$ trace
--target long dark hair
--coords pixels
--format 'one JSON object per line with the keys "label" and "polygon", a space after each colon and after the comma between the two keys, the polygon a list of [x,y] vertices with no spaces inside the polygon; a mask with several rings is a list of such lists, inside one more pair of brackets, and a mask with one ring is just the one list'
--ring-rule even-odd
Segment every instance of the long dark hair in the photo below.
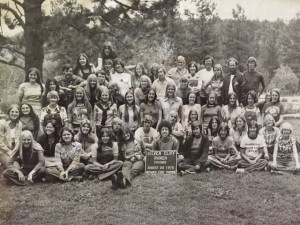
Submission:
{"label": "long dark hair", "polygon": [[70,142],[74,142],[74,138],[75,134],[73,130],[74,129],[72,129],[68,127],[64,127],[61,129],[60,136],[60,143],[65,144],[65,142],[62,137],[64,131],[67,131],[72,134],[72,141]]}
{"label": "long dark hair", "polygon": [[60,88],[58,83],[57,80],[56,80],[53,78],[49,78],[46,80],[45,87],[45,91],[41,99],[41,101],[42,107],[46,107],[48,104],[48,102],[47,95],[50,90],[50,85],[52,81],[56,86],[55,91],[57,91],[58,95],[60,92]]}
{"label": "long dark hair", "polygon": [[139,114],[136,107],[135,102],[134,92],[131,90],[130,90],[126,92],[125,97],[125,109],[124,114],[125,122],[129,122],[128,104],[127,100],[126,98],[128,94],[132,94],[133,96],[133,108],[134,118],[133,116],[134,121],[138,121],[139,119]]}
{"label": "long dark hair", "polygon": [[79,60],[81,56],[85,58],[86,59],[86,63],[85,67],[90,70],[89,71],[91,74],[92,70],[92,66],[90,64],[88,57],[85,53],[80,53],[76,61],[76,65],[73,72],[75,74],[76,74],[80,71],[79,70],[83,71],[81,70],[83,69],[79,62]]}
{"label": "long dark hair", "polygon": [[[47,124],[51,123],[54,128],[54,132],[53,135],[55,140],[59,140],[60,136],[60,127],[57,123],[57,121],[53,119],[48,119],[50,120],[46,120],[43,122],[44,130],[45,128],[47,125]],[[47,141],[48,139],[48,134],[47,136],[46,132],[44,132],[46,139]]]}
{"label": "long dark hair", "polygon": [[155,96],[152,102],[150,103],[154,104],[157,99],[157,95],[155,89],[154,90],[151,86],[151,88],[149,88],[149,90],[145,98],[145,104],[147,104],[149,102],[148,95],[150,91],[153,91],[155,95]]}
{"label": "long dark hair", "polygon": [[107,133],[109,137],[109,141],[107,145],[110,147],[112,147],[113,146],[112,133],[111,133],[109,128],[103,127],[105,128],[101,128],[97,133],[98,139],[98,147],[97,151],[99,152],[100,151],[101,153],[103,144],[102,139],[102,137],[105,136],[103,135]]}
{"label": "long dark hair", "polygon": [[37,75],[36,83],[38,83],[40,85],[41,89],[41,95],[40,95],[41,97],[44,91],[44,89],[40,73],[38,69],[33,67],[34,68],[30,68],[27,72],[25,78],[25,82],[29,82],[29,75],[32,71],[33,72]]}
{"label": "long dark hair", "polygon": [[38,132],[40,127],[40,121],[38,116],[34,111],[31,105],[32,104],[25,103],[21,103],[19,109],[20,107],[20,116],[19,118],[23,117],[24,115],[22,111],[22,106],[24,105],[28,105],[28,106],[30,109],[29,117],[31,118],[34,124],[35,130],[35,132]]}

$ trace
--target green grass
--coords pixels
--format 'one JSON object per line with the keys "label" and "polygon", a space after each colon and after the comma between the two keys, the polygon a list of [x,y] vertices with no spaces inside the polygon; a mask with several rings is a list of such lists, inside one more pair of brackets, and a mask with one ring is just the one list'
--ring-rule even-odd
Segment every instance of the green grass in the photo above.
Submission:
{"label": "green grass", "polygon": [[[300,225],[300,177],[292,175],[277,176],[264,172],[238,174],[226,171],[213,171],[209,173],[194,174],[181,177],[174,175],[152,175],[144,174],[135,179],[131,188],[113,191],[109,181],[100,182],[94,181],[63,183],[39,183],[24,187],[13,186],[0,177],[0,224],[11,225],[18,224],[89,224],[114,225],[121,224],[126,225],[141,224],[159,225],[170,224],[174,225],[199,224],[223,225],[230,224],[261,225],[259,224]],[[300,134],[300,120],[291,121],[294,126],[294,133],[297,138]]]}

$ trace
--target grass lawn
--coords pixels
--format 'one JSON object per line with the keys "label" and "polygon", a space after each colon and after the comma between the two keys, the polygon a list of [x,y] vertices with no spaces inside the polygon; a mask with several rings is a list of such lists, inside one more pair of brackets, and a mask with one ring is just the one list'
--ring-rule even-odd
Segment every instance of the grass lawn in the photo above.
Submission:
{"label": "grass lawn", "polygon": [[[300,225],[300,176],[288,175],[280,176],[262,172],[247,174],[238,174],[226,171],[213,171],[209,173],[194,174],[181,177],[174,175],[142,175],[133,180],[133,186],[125,190],[112,191],[110,181],[101,182],[91,181],[64,183],[39,183],[24,187],[12,186],[0,176],[0,224],[25,224],[99,224],[104,225],[109,224],[140,225],[144,224],[155,225],[169,224],[173,225],[198,224],[223,224],[239,224],[252,225],[257,224]],[[293,120],[294,135],[300,138],[300,120]]]}

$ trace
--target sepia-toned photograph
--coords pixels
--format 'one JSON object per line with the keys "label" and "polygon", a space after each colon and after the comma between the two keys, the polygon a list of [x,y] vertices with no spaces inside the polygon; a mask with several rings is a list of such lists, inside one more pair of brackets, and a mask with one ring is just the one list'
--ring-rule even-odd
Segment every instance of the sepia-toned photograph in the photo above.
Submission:
{"label": "sepia-toned photograph", "polygon": [[0,0],[0,225],[96,225],[285,225],[300,224],[300,0]]}

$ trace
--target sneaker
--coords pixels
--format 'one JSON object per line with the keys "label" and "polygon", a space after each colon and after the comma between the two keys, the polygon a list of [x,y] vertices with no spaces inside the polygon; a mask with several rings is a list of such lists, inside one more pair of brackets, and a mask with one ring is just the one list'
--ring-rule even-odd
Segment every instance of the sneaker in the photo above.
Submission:
{"label": "sneaker", "polygon": [[205,170],[207,171],[205,172],[210,172],[211,170],[210,166],[209,168],[208,166]]}
{"label": "sneaker", "polygon": [[126,183],[124,182],[126,182],[124,178],[124,176],[122,172],[123,171],[119,171],[117,174],[117,180],[119,187],[124,188],[126,187]]}
{"label": "sneaker", "polygon": [[187,172],[183,170],[180,170],[179,173],[180,176],[183,176],[187,174]]}
{"label": "sneaker", "polygon": [[236,171],[236,173],[244,173],[245,171],[245,169],[241,168],[237,168]]}
{"label": "sneaker", "polygon": [[111,177],[112,189],[116,190],[118,187],[118,181],[116,173],[115,175],[114,173]]}

